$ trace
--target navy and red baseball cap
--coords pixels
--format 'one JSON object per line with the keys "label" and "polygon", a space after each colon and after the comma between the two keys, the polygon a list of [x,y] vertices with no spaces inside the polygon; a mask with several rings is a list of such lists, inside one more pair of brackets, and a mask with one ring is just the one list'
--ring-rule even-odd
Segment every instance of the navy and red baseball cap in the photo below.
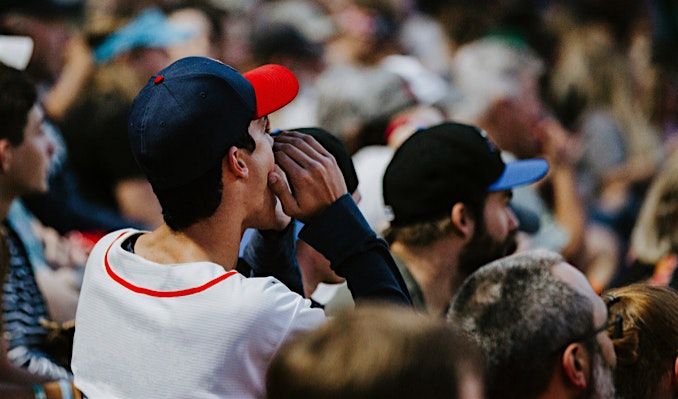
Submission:
{"label": "navy and red baseball cap", "polygon": [[283,66],[271,64],[259,67],[243,74],[218,61],[203,57],[188,57],[179,60],[152,76],[133,102],[129,120],[128,133],[133,155],[150,182],[155,188],[164,189],[179,187],[196,180],[221,160],[227,151],[248,128],[250,122],[269,114],[283,107],[294,99],[299,89],[298,81],[292,72]]}
{"label": "navy and red baseball cap", "polygon": [[395,153],[385,172],[383,182],[383,192],[385,204],[390,207],[393,215],[391,226],[398,227],[435,220],[449,213],[455,203],[464,201],[484,193],[509,190],[516,187],[532,183],[544,177],[548,171],[548,163],[543,159],[538,158],[505,163],[502,159],[500,151],[489,139],[484,131],[474,126],[457,123],[447,122],[417,132],[407,139]]}

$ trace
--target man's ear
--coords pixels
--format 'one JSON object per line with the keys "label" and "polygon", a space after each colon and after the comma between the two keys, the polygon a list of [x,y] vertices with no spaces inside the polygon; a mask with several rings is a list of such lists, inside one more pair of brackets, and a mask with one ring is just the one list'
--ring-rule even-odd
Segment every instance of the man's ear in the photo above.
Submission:
{"label": "man's ear", "polygon": [[562,366],[564,373],[564,377],[568,385],[570,385],[579,390],[584,390],[592,383],[589,380],[592,371],[591,356],[581,343],[571,343],[565,350],[561,358]]}
{"label": "man's ear", "polygon": [[0,139],[0,174],[6,174],[8,170],[11,163],[12,157],[13,152],[12,151],[13,147],[10,142],[6,139]]}
{"label": "man's ear", "polygon": [[463,237],[469,239],[473,236],[475,225],[475,221],[468,209],[463,203],[459,202],[453,205],[453,207],[450,214],[452,226],[457,233]]}
{"label": "man's ear", "polygon": [[243,178],[248,177],[249,171],[246,163],[243,156],[244,155],[244,151],[234,146],[229,149],[229,150],[227,155],[224,160],[225,165],[222,166],[226,167],[237,177]]}

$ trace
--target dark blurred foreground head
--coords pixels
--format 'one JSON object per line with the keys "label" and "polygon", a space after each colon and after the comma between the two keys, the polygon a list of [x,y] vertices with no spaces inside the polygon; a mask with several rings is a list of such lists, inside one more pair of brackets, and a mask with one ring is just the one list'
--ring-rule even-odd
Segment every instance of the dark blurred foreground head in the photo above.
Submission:
{"label": "dark blurred foreground head", "polygon": [[302,336],[283,348],[272,362],[267,375],[268,398],[324,399],[339,398],[366,399],[397,398],[452,398],[477,399],[482,398],[482,378],[480,373],[478,356],[474,346],[458,332],[439,320],[402,308],[368,306],[349,313],[344,313],[331,320],[317,330]]}

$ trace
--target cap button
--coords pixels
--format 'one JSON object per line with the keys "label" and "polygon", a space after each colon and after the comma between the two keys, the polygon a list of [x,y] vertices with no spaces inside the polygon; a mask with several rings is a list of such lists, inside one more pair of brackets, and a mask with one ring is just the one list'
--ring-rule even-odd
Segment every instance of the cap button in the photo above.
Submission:
{"label": "cap button", "polygon": [[155,85],[162,83],[164,80],[164,76],[160,75],[157,75],[154,80],[154,84],[157,84]]}

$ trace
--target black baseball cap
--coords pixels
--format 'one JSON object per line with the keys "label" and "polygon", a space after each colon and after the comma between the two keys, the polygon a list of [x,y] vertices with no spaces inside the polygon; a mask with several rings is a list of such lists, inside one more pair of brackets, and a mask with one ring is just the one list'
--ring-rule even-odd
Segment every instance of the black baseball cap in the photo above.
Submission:
{"label": "black baseball cap", "polygon": [[534,182],[545,176],[548,171],[548,163],[543,159],[520,160],[506,163],[501,158],[500,150],[490,141],[485,132],[474,126],[451,122],[447,122],[417,132],[404,142],[395,153],[385,172],[383,183],[383,192],[385,204],[391,209],[393,216],[391,226],[396,227],[434,220],[448,213],[454,204],[479,194],[507,190]]}
{"label": "black baseball cap", "polygon": [[283,66],[271,64],[262,66],[243,74],[218,61],[203,57],[187,57],[177,61],[150,78],[133,103],[129,119],[128,133],[133,155],[154,188],[164,189],[182,186],[200,177],[222,159],[228,148],[234,145],[237,138],[248,129],[249,123],[281,108],[293,100],[298,92],[299,84],[293,73]]}
{"label": "black baseball cap", "polygon": [[312,136],[324,148],[334,157],[343,176],[349,193],[354,193],[358,187],[359,181],[352,159],[346,147],[338,138],[322,128],[312,127],[305,128],[289,129]]}

